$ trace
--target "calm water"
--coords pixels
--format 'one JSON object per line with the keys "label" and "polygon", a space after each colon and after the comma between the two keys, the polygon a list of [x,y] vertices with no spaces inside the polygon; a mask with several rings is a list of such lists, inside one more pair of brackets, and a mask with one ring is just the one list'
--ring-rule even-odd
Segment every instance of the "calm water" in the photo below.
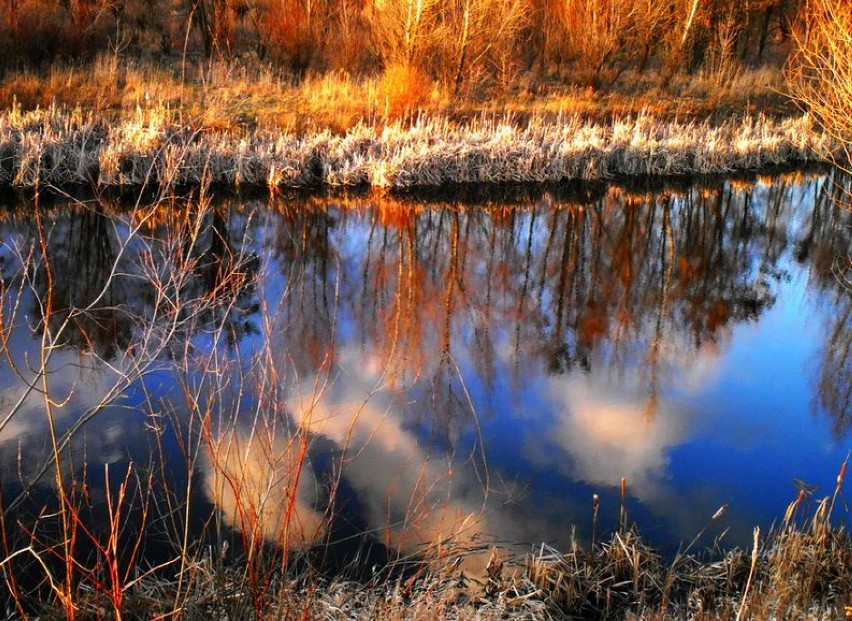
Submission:
{"label": "calm water", "polygon": [[[780,518],[802,484],[819,487],[810,502],[829,492],[852,443],[852,293],[841,284],[852,254],[852,211],[836,208],[837,177],[791,175],[749,182],[640,193],[616,187],[449,201],[368,197],[221,201],[205,212],[185,207],[186,216],[106,205],[43,206],[40,223],[29,205],[6,211],[0,223],[4,347],[0,370],[0,465],[6,505],[30,487],[32,499],[18,509],[32,521],[56,487],[44,390],[52,396],[51,414],[62,445],[64,478],[93,507],[127,472],[155,472],[153,487],[168,487],[177,510],[157,495],[164,541],[188,523],[199,533],[212,511],[223,530],[247,525],[246,504],[261,518],[258,529],[264,536],[302,547],[363,531],[406,555],[455,531],[464,545],[498,541],[524,551],[543,541],[567,549],[573,533],[585,543],[592,535],[592,494],[600,495],[599,533],[617,526],[621,479],[626,478],[628,519],[650,540],[667,551],[694,537],[723,503],[730,508],[701,541],[702,547],[724,532],[724,545],[748,545],[753,525],[767,526]],[[46,324],[53,346],[41,364]],[[48,297],[53,314],[43,320]]]}

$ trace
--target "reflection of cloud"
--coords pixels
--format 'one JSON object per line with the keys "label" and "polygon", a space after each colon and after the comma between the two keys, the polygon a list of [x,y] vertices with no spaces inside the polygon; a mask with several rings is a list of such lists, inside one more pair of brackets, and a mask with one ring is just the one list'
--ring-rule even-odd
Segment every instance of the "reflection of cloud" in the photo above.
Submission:
{"label": "reflection of cloud", "polygon": [[[50,370],[48,384],[53,404],[52,413],[60,433],[82,413],[98,404],[120,379],[117,375],[103,368],[95,370],[82,365],[78,357],[57,351],[52,360],[54,370]],[[46,430],[45,401],[36,372],[27,372],[25,382],[8,366],[6,372],[0,372],[0,409],[3,421],[14,409],[14,413],[0,431],[0,445],[30,435],[38,435]],[[36,389],[28,390],[27,383],[34,383]]]}
{"label": "reflection of cloud", "polygon": [[[553,515],[545,517],[542,507],[498,507],[500,495],[489,496],[485,481],[479,478],[471,461],[460,462],[450,455],[433,453],[419,441],[418,433],[405,425],[406,386],[389,390],[375,358],[352,347],[339,351],[339,370],[325,388],[314,390],[314,380],[301,384],[309,388],[291,402],[296,423],[305,430],[332,440],[342,452],[340,473],[360,495],[369,527],[381,534],[385,543],[406,553],[419,551],[449,537],[462,546],[492,541],[516,543],[565,538],[564,523],[554,526]],[[667,493],[659,485],[668,465],[666,451],[683,441],[687,431],[683,420],[671,402],[661,396],[652,408],[640,378],[622,378],[620,385],[590,375],[549,378],[544,395],[555,415],[553,426],[543,435],[550,444],[532,459],[560,471],[565,476],[607,486],[617,485],[622,476],[627,477],[632,494],[647,501]],[[682,371],[690,390],[699,390],[705,378],[714,376],[713,351],[708,351],[708,359],[693,371]],[[564,498],[552,514],[569,512],[576,520],[584,516],[585,506],[567,507]],[[487,554],[465,559],[468,571],[482,571]]]}
{"label": "reflection of cloud", "polygon": [[[3,361],[0,365],[0,447],[6,449],[1,452],[0,468],[21,471],[28,476],[37,472],[52,455],[48,442],[48,427],[47,406],[39,371],[41,362],[41,338],[33,332],[21,308],[30,308],[33,293],[25,289],[20,302],[7,298],[1,307],[6,325]],[[117,388],[126,384],[126,374],[119,361],[114,361],[112,366],[104,365],[94,356],[83,355],[73,349],[57,348],[51,351],[46,369],[46,380],[51,402],[51,414],[56,433],[60,437],[75,425],[83,414],[97,412],[97,424],[85,424],[71,441],[70,453],[85,450],[87,455],[97,455],[105,462],[119,459],[115,441],[116,437],[137,438],[139,434],[126,432],[141,426],[140,418],[120,411],[116,401],[119,395]],[[20,464],[16,464],[17,451],[7,449],[15,444],[26,446],[27,450]]]}
{"label": "reflection of cloud", "polygon": [[251,433],[228,430],[216,436],[202,462],[206,494],[219,509],[228,525],[244,532],[253,542],[255,533],[288,548],[306,548],[319,539],[325,528],[324,516],[315,509],[318,497],[318,484],[309,462],[304,458],[299,440],[265,434],[261,429]]}
{"label": "reflection of cloud", "polygon": [[658,481],[664,476],[667,465],[666,451],[683,440],[685,432],[684,420],[665,399],[655,402],[653,409],[649,409],[650,401],[646,391],[634,386],[614,385],[593,376],[584,375],[548,380],[545,396],[550,400],[556,419],[548,435],[558,448],[566,453],[565,458],[551,458],[553,466],[570,476],[593,484],[616,485],[621,477],[627,477],[632,493],[646,500],[658,493]]}
{"label": "reflection of cloud", "polygon": [[717,380],[723,368],[723,360],[718,343],[709,340],[703,342],[696,351],[685,347],[681,348],[676,362],[679,368],[678,380],[676,385],[678,389],[693,395],[701,393]]}
{"label": "reflection of cloud", "polygon": [[[396,393],[377,388],[382,380],[377,367],[365,356],[363,363],[355,351],[341,352],[344,370],[320,395],[302,394],[294,404],[296,422],[304,429],[332,440],[341,451],[341,474],[356,491],[364,506],[369,527],[380,534],[385,543],[405,553],[415,553],[449,540],[463,547],[471,545],[489,529],[490,516],[484,516],[486,493],[485,485],[473,473],[469,463],[458,464],[449,456],[431,454],[418,440],[417,436],[403,424],[402,408]],[[465,558],[467,569],[481,571],[485,560],[477,557]]]}

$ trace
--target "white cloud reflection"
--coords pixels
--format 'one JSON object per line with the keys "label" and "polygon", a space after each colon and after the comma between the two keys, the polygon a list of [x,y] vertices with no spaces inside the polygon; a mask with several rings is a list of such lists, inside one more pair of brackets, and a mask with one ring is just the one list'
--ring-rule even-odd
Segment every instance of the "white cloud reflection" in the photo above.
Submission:
{"label": "white cloud reflection", "polygon": [[[340,372],[325,389],[315,393],[311,387],[294,400],[293,414],[299,427],[331,440],[340,452],[340,473],[355,490],[365,510],[368,526],[384,544],[405,554],[418,553],[438,547],[449,541],[464,548],[473,548],[502,528],[495,523],[499,519],[487,511],[488,488],[469,460],[455,461],[454,456],[431,451],[406,424],[404,390],[398,387],[393,390],[386,389],[377,360],[352,349],[340,353]],[[487,558],[486,554],[465,557],[465,568],[475,572],[482,571]]]}
{"label": "white cloud reflection", "polygon": [[[686,428],[682,414],[666,399],[653,399],[645,388],[611,383],[591,375],[581,375],[546,380],[545,396],[555,418],[547,436],[558,451],[548,451],[551,466],[570,478],[592,484],[611,486],[618,485],[622,476],[627,478],[632,494],[647,500],[657,495],[668,466],[666,451],[684,440]],[[540,461],[541,457],[534,454],[531,459]]]}
{"label": "white cloud reflection", "polygon": [[[604,369],[587,373],[550,377],[543,380],[542,395],[552,415],[544,433],[547,451],[528,447],[528,458],[537,463],[544,463],[567,477],[594,485],[617,487],[622,477],[626,478],[631,495],[647,502],[665,496],[670,463],[668,456],[671,450],[688,441],[697,428],[696,414],[687,405],[695,395],[709,389],[717,380],[721,365],[720,352],[714,343],[706,343],[696,351],[683,342],[665,348],[657,369],[640,368],[613,375]],[[666,389],[656,388],[651,380],[652,374],[664,374]],[[678,400],[677,393],[687,397]]]}
{"label": "white cloud reflection", "polygon": [[201,463],[207,497],[220,509],[225,523],[245,533],[249,541],[255,542],[258,535],[291,549],[304,549],[319,540],[325,530],[326,522],[324,513],[317,509],[319,485],[310,463],[305,456],[299,439],[262,429],[247,431],[229,428],[217,434],[203,455]]}

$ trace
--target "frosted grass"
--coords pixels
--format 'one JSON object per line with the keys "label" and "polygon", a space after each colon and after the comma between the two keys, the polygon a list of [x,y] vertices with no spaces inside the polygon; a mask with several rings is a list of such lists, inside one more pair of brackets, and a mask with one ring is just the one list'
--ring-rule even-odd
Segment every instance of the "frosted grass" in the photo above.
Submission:
{"label": "frosted grass", "polygon": [[714,124],[707,122],[661,121],[646,113],[604,124],[575,117],[535,118],[523,123],[511,118],[476,120],[462,124],[439,118],[421,117],[411,124],[395,123],[380,129],[360,123],[342,135],[324,131],[301,136],[284,130],[265,129],[235,133],[194,128],[174,122],[170,110],[154,106],[115,123],[97,115],[53,108],[25,113],[15,109],[0,113],[0,185],[21,188],[83,184],[120,188],[144,185],[192,185],[207,182],[228,186],[308,187],[317,186],[404,188],[460,183],[556,182],[571,179],[598,180],[621,176],[669,176],[712,175],[829,160],[839,152],[838,145],[806,116],[775,120],[760,115]]}

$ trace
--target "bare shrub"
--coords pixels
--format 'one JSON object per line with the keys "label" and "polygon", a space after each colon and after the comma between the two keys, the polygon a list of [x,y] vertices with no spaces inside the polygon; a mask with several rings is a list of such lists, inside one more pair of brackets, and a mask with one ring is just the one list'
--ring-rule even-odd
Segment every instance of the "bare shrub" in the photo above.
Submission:
{"label": "bare shrub", "polygon": [[525,0],[454,0],[444,4],[442,19],[446,32],[444,57],[440,59],[445,80],[450,84],[454,93],[458,93],[463,82],[475,81],[477,75],[487,76],[500,74],[504,65],[514,61],[518,36],[527,21],[529,8]]}
{"label": "bare shrub", "polygon": [[432,89],[432,82],[424,72],[416,67],[408,65],[393,64],[386,69],[380,83],[380,91],[384,100],[384,110],[386,118],[396,118],[407,113],[413,112],[422,107],[429,99]]}
{"label": "bare shrub", "polygon": [[566,59],[574,68],[575,79],[581,84],[598,88],[605,78],[604,69],[614,68],[614,74],[606,77],[607,81],[613,81],[619,71],[618,67],[623,68],[626,56],[631,52],[629,42],[636,25],[636,7],[633,3],[620,0],[564,0],[554,5],[552,17],[559,26],[560,44]]}
{"label": "bare shrub", "polygon": [[291,71],[301,76],[315,61],[316,56],[323,43],[320,37],[326,18],[322,3],[300,0],[274,0],[259,5],[259,13],[258,28],[260,40],[266,56],[278,62],[286,64]]}
{"label": "bare shrub", "polygon": [[739,67],[739,63],[735,54],[737,41],[741,34],[741,28],[733,14],[728,14],[726,18],[717,25],[708,44],[707,56],[705,62],[704,71],[716,87],[720,88],[735,77]]}
{"label": "bare shrub", "polygon": [[377,55],[386,67],[397,65],[408,66],[425,64],[424,56],[434,43],[435,32],[441,4],[440,0],[373,0],[368,13],[368,19],[373,33],[373,42]]}
{"label": "bare shrub", "polygon": [[41,66],[58,59],[82,59],[94,56],[100,50],[107,49],[109,33],[106,15],[97,2],[54,3],[43,0],[25,0],[18,2],[8,1],[0,10],[3,15],[0,30],[0,65],[25,64],[31,66]]}
{"label": "bare shrub", "polygon": [[823,128],[843,144],[847,164],[852,154],[852,73],[852,12],[845,3],[832,0],[811,0],[804,10],[801,30],[795,33],[796,52],[789,63],[788,73],[793,97],[804,109],[814,115]]}

